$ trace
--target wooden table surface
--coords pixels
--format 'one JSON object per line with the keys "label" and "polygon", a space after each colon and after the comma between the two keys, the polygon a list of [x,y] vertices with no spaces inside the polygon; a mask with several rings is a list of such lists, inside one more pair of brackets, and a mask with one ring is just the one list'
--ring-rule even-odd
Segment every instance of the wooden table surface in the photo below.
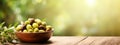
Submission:
{"label": "wooden table surface", "polygon": [[51,37],[49,41],[44,43],[26,43],[16,44],[19,45],[120,45],[120,37],[114,36],[87,36],[89,37],[85,36],[54,36],[52,37]]}

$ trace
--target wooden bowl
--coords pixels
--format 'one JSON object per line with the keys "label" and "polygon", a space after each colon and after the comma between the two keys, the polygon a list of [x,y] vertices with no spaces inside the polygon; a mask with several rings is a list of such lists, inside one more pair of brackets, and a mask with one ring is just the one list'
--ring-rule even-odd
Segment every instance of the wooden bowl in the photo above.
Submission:
{"label": "wooden bowl", "polygon": [[51,36],[52,36],[53,32],[52,30],[50,31],[49,31],[41,33],[29,33],[19,32],[15,32],[16,35],[18,39],[22,42],[32,43],[37,42],[43,42],[48,41]]}

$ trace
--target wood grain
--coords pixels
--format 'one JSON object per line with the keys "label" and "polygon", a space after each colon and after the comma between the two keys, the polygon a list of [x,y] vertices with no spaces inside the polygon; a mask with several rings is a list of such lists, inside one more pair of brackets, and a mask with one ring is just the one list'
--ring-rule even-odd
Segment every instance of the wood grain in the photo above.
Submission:
{"label": "wood grain", "polygon": [[90,37],[82,36],[54,36],[51,38],[50,39],[48,42],[40,43],[21,43],[16,45],[120,45],[120,37],[114,37],[116,36],[110,37],[112,36],[105,36],[107,37],[103,36],[98,37],[96,36],[88,36]]}

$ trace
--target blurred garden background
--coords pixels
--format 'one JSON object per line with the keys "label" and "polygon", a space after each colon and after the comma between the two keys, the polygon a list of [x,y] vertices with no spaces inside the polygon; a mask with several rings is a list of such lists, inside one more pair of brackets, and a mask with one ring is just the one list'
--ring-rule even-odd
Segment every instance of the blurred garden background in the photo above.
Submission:
{"label": "blurred garden background", "polygon": [[26,20],[29,18],[41,18],[39,19],[44,20],[49,24],[53,26],[55,30],[54,31],[54,35],[63,36],[79,36],[83,35],[100,36],[119,36],[120,34],[120,0],[0,0],[0,23],[5,22],[6,22],[6,25],[13,24]]}

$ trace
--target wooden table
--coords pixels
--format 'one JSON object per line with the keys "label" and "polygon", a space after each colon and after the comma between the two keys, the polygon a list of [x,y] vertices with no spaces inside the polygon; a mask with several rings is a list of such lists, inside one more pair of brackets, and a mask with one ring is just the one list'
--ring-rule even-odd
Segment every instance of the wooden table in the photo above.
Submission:
{"label": "wooden table", "polygon": [[120,45],[120,37],[112,36],[87,36],[89,37],[85,36],[54,36],[52,37],[51,37],[49,41],[44,43],[26,43],[16,44],[19,45]]}

